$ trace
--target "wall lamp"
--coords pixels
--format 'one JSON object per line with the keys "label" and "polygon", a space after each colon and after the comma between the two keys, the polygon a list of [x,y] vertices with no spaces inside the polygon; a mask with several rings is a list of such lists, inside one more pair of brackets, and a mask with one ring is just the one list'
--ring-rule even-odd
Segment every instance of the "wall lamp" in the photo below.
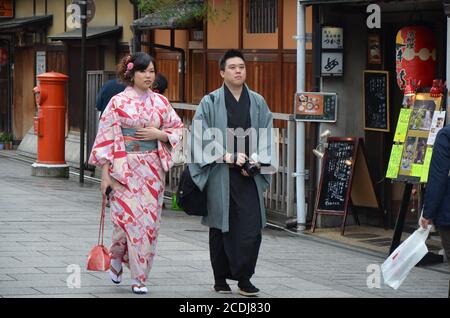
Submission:
{"label": "wall lamp", "polygon": [[328,147],[328,144],[326,139],[331,135],[331,133],[329,129],[326,130],[320,134],[319,139],[319,143],[316,148],[312,150],[313,153],[317,158],[322,159],[324,155],[325,151]]}

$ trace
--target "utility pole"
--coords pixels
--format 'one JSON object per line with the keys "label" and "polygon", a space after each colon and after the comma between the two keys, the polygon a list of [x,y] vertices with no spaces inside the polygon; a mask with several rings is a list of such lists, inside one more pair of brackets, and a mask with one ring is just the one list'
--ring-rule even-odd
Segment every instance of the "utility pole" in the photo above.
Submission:
{"label": "utility pole", "polygon": [[[297,218],[297,231],[304,231],[306,227],[306,215],[305,192],[305,123],[300,121],[296,121],[296,174],[295,172],[296,182]],[[297,34],[296,38],[297,42],[297,93],[304,92],[305,90],[305,48],[306,44],[305,27],[305,7],[297,0]]]}
{"label": "utility pole", "polygon": [[86,112],[86,49],[85,51],[86,43],[87,14],[87,1],[77,1],[81,9],[81,13],[80,17],[81,21],[81,106],[82,110],[80,130],[80,158],[79,162],[80,170],[79,182],[84,184],[85,152],[85,134]]}

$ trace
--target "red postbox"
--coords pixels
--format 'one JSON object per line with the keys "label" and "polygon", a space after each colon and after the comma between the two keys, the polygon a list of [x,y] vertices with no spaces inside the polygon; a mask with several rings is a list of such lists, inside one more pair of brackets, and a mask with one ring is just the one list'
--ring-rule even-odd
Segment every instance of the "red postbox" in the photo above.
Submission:
{"label": "red postbox", "polygon": [[48,165],[65,165],[65,136],[66,92],[66,83],[68,79],[66,75],[54,72],[48,72],[38,76],[40,84],[33,90],[35,94],[38,110],[37,117],[34,117],[34,131],[38,138],[37,153],[37,163]]}

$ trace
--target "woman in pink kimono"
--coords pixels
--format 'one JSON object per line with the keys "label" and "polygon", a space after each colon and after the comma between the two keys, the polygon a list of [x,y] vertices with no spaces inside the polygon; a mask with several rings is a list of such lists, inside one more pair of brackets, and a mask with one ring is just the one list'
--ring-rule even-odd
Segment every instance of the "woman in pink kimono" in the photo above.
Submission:
{"label": "woman in pink kimono", "polygon": [[109,186],[112,190],[110,197],[110,209],[113,225],[110,276],[114,283],[121,283],[123,262],[130,268],[133,281],[132,288],[133,293],[142,294],[149,292],[145,284],[154,259],[156,243],[159,231],[165,182],[165,174],[171,167],[172,150],[181,140],[183,123],[164,96],[153,92],[150,88],[155,79],[156,66],[153,58],[145,53],[137,53],[123,59],[118,67],[119,78],[129,86],[124,91],[114,96],[110,101],[100,119],[98,133],[90,156],[89,163],[102,167],[101,191],[105,195]]}

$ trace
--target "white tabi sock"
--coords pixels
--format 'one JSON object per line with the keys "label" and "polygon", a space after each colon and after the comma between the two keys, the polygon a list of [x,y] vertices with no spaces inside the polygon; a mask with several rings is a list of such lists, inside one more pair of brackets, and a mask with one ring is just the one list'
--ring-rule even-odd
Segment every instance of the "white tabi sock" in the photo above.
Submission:
{"label": "white tabi sock", "polygon": [[120,259],[111,259],[111,266],[117,271],[115,272],[119,272],[122,267],[122,263]]}

